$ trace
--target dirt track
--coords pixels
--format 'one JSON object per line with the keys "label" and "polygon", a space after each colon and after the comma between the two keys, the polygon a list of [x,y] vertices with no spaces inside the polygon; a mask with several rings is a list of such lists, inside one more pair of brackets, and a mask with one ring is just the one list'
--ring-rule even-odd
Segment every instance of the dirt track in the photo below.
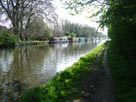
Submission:
{"label": "dirt track", "polygon": [[107,50],[105,50],[103,54],[103,59],[101,68],[98,64],[98,59],[100,56],[98,57],[94,63],[93,67],[94,71],[90,76],[90,78],[86,80],[86,89],[87,95],[84,97],[80,99],[75,100],[72,102],[114,102],[113,95],[113,88],[112,79],[109,67],[108,68],[107,57]]}
{"label": "dirt track", "polygon": [[107,50],[105,50],[103,56],[103,64],[102,68],[98,69],[98,74],[96,75],[97,79],[96,86],[96,90],[94,96],[95,97],[93,97],[91,102],[113,102],[113,93],[112,89],[113,91],[112,79],[111,75],[110,70],[107,63]]}

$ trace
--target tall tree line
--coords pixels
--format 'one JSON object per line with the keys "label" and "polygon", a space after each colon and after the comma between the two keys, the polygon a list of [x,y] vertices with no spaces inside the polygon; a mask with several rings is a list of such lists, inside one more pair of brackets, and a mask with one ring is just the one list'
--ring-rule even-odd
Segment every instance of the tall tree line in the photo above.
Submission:
{"label": "tall tree line", "polygon": [[83,25],[76,23],[72,23],[69,21],[65,20],[63,21],[62,22],[62,28],[65,35],[67,35],[71,33],[75,33],[77,37],[100,37],[104,36],[102,33],[98,32],[96,28],[88,26],[89,25]]}

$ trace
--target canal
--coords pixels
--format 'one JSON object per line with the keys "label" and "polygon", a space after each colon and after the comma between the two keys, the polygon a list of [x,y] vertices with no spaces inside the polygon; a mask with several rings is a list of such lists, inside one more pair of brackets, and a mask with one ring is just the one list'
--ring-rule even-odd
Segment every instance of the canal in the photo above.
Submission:
{"label": "canal", "polygon": [[18,102],[18,98],[23,91],[29,88],[35,87],[41,84],[46,82],[50,79],[58,72],[62,71],[66,68],[70,66],[75,62],[82,56],[83,56],[87,53],[93,48],[97,46],[99,42],[81,42],[79,43],[75,43],[67,44],[69,43],[61,44],[56,44],[52,45],[46,44],[42,46],[30,46],[20,47],[5,49],[0,49],[0,102]]}

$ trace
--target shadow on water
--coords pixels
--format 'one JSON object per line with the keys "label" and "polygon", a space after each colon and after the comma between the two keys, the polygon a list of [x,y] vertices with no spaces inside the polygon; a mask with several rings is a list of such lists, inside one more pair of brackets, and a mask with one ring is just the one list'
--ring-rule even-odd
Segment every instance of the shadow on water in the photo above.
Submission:
{"label": "shadow on water", "polygon": [[17,80],[14,80],[9,82],[7,81],[1,82],[0,87],[0,102],[17,102],[20,100],[18,100],[25,87],[26,86]]}

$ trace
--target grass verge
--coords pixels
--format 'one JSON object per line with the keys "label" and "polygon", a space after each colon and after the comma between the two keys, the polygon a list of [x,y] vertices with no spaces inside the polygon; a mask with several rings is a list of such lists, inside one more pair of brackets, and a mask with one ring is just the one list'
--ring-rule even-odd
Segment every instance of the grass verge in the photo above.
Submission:
{"label": "grass verge", "polygon": [[136,73],[135,75],[136,71],[136,60],[131,59],[133,60],[124,59],[124,58],[119,56],[116,52],[114,48],[113,50],[112,47],[109,47],[108,52],[108,60],[109,66],[111,69],[113,79],[114,87],[115,87],[114,92],[115,98],[115,102],[136,102]]}
{"label": "grass verge", "polygon": [[96,58],[100,52],[101,52],[104,47],[104,44],[103,44],[99,46],[90,51],[86,56],[82,57],[78,60],[79,61],[75,63],[70,67],[68,68],[64,71],[60,72],[48,82],[47,83],[35,88],[29,90],[25,92],[21,98],[20,97],[20,102],[71,102],[75,99],[77,99],[84,96],[85,94],[85,92],[86,84],[84,80],[88,79],[89,78],[91,73],[92,73],[92,64],[96,59]]}

